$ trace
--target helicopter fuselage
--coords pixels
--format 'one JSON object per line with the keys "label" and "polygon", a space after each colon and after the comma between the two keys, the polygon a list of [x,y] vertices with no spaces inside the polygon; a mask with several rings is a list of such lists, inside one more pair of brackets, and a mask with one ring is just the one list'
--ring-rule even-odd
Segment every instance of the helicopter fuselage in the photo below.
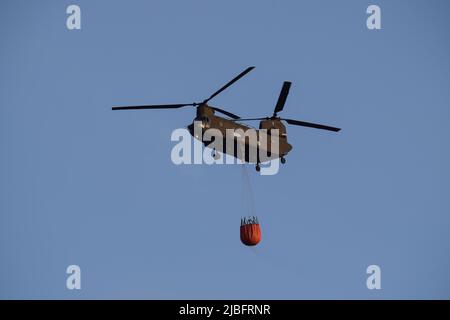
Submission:
{"label": "helicopter fuselage", "polygon": [[[284,160],[284,156],[288,154],[292,147],[287,140],[286,128],[280,120],[276,119],[269,119],[260,121],[259,129],[240,123],[236,121],[217,116],[212,108],[206,105],[200,105],[197,109],[197,115],[192,124],[187,127],[191,135],[196,139],[202,142],[206,147],[210,147],[214,143],[215,136],[213,140],[206,134],[208,129],[215,129],[219,131],[222,138],[222,150],[215,150],[215,152],[220,152],[228,154],[245,162],[250,163],[259,163],[268,161],[279,158]],[[278,129],[278,135],[275,135],[274,129]]]}

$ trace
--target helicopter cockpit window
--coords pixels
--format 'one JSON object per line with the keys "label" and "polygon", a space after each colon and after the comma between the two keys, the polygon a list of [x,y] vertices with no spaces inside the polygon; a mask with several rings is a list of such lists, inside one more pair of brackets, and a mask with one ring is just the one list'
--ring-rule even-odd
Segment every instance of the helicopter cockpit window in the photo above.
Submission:
{"label": "helicopter cockpit window", "polygon": [[205,116],[200,120],[202,120],[202,124],[206,127],[209,127],[210,123],[210,121],[209,117]]}

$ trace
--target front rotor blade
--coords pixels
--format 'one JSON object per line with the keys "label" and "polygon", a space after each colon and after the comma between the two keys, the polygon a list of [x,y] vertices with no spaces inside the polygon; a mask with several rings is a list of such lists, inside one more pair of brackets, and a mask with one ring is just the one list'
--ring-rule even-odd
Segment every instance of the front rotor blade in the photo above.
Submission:
{"label": "front rotor blade", "polygon": [[271,119],[267,117],[263,117],[265,118],[245,118],[243,119],[241,118],[233,120],[234,121],[249,121],[264,120]]}
{"label": "front rotor blade", "polygon": [[280,119],[283,120],[290,124],[295,125],[313,128],[327,130],[337,132],[341,130],[340,128],[333,127],[324,125],[307,122],[297,120],[289,119]]}
{"label": "front rotor blade", "polygon": [[218,112],[222,113],[228,116],[233,119],[240,119],[240,117],[230,112],[224,110],[217,107],[210,107],[213,109]]}
{"label": "front rotor blade", "polygon": [[285,81],[283,84],[278,100],[275,107],[273,115],[274,117],[276,116],[278,112],[282,111],[286,101],[287,97],[288,96],[291,84],[291,82]]}
{"label": "front rotor blade", "polygon": [[230,86],[241,78],[256,67],[253,66],[251,67],[249,67],[242,72],[237,76],[217,91],[204,101],[204,103],[206,103],[213,98],[219,94]]}
{"label": "front rotor blade", "polygon": [[189,104],[176,104],[156,105],[151,105],[131,106],[122,106],[112,107],[112,110],[132,110],[151,109],[175,109],[180,108],[186,106],[194,106],[197,104],[191,103]]}

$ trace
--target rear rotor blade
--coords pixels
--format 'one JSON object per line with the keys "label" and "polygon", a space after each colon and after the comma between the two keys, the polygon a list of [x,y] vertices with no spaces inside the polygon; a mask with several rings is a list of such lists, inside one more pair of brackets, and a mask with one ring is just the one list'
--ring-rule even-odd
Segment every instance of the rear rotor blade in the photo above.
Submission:
{"label": "rear rotor blade", "polygon": [[230,112],[224,110],[217,107],[209,107],[216,111],[226,115],[233,119],[240,119],[240,117]]}
{"label": "rear rotor blade", "polygon": [[252,66],[250,67],[249,67],[243,71],[237,76],[222,87],[208,98],[203,101],[203,103],[206,103],[213,98],[219,94],[237,81],[244,76],[256,67]]}
{"label": "rear rotor blade", "polygon": [[333,127],[324,125],[307,122],[297,120],[289,119],[281,119],[292,125],[296,125],[300,126],[313,128],[327,130],[337,132],[341,130],[340,128]]}
{"label": "rear rotor blade", "polygon": [[132,110],[151,109],[175,109],[187,106],[195,106],[198,104],[194,103],[189,103],[191,104],[175,104],[155,105],[151,105],[131,106],[122,106],[112,107],[112,110]]}
{"label": "rear rotor blade", "polygon": [[291,84],[291,82],[285,81],[283,84],[279,97],[274,110],[273,117],[276,117],[278,112],[282,111],[286,101],[287,97],[288,96]]}

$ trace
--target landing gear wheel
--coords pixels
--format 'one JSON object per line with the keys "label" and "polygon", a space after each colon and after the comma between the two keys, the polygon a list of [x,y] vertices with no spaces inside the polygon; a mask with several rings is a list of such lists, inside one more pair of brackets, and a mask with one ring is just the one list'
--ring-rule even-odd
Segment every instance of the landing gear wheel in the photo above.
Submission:
{"label": "landing gear wheel", "polygon": [[258,163],[256,166],[256,171],[259,172],[260,172],[260,166]]}
{"label": "landing gear wheel", "polygon": [[281,157],[281,163],[284,164],[286,163],[286,161],[284,157]]}
{"label": "landing gear wheel", "polygon": [[215,150],[217,149],[213,149],[212,152],[212,157],[216,160],[220,159],[220,154]]}

